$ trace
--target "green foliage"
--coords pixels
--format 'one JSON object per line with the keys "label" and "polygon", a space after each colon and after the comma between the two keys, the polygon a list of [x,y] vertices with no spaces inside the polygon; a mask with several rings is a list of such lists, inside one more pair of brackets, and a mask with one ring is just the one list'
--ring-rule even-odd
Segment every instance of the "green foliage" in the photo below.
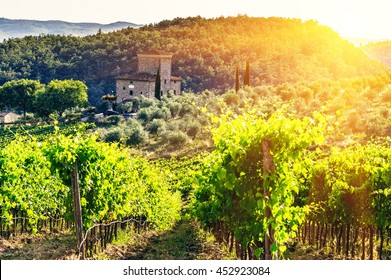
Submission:
{"label": "green foliage", "polygon": [[104,113],[111,108],[111,105],[109,101],[106,100],[102,102],[97,106],[97,112],[100,113]]}
{"label": "green foliage", "polygon": [[65,200],[68,189],[63,183],[58,174],[51,172],[51,163],[45,159],[45,154],[37,142],[33,140],[25,141],[26,139],[19,138],[8,145],[0,151],[0,187],[0,200],[2,215],[6,220],[2,219],[2,222],[9,225],[13,224],[13,213],[26,217],[31,231],[36,233],[37,229],[38,220],[44,220],[50,217],[63,216],[66,211]]}
{"label": "green foliage", "polygon": [[[298,227],[303,220],[306,209],[295,205],[295,195],[299,194],[302,174],[306,174],[303,164],[307,155],[306,148],[315,143],[323,143],[325,134],[328,128],[327,119],[322,115],[316,112],[312,118],[308,117],[298,119],[282,111],[278,111],[270,116],[259,114],[254,110],[242,115],[232,115],[231,111],[219,117],[211,118],[220,125],[213,131],[216,150],[203,162],[202,169],[198,176],[199,186],[195,191],[194,213],[204,225],[212,225],[223,222],[227,228],[235,233],[235,237],[245,248],[250,244],[257,244],[264,239],[267,228],[272,227],[274,233],[271,237],[273,243],[270,249],[274,249],[273,254],[282,253],[286,250],[286,242],[295,237]],[[273,159],[273,167],[274,171],[269,174],[262,172],[264,161],[261,147],[266,139],[270,144],[270,153]]]}
{"label": "green foliage", "polygon": [[188,138],[186,134],[184,132],[177,130],[171,131],[173,130],[168,130],[162,134],[163,142],[165,142],[174,147],[181,147],[188,142]]}
{"label": "green foliage", "polygon": [[161,100],[161,83],[160,68],[160,64],[159,67],[158,66],[155,82],[155,91],[154,89],[155,94],[156,95],[154,95],[157,100]]}
{"label": "green foliage", "polygon": [[246,61],[246,67],[245,71],[244,80],[243,82],[244,86],[250,86],[250,66],[248,61]]}
{"label": "green foliage", "polygon": [[151,116],[151,120],[156,119],[163,119],[167,121],[170,117],[171,119],[171,113],[169,108],[165,107],[158,108],[156,107],[157,108],[152,108]]}
{"label": "green foliage", "polygon": [[150,226],[165,230],[170,228],[179,217],[181,206],[180,192],[172,191],[165,172],[146,160],[138,157],[130,157],[126,149],[118,149],[117,146],[97,142],[95,137],[85,137],[78,133],[68,136],[60,134],[57,127],[55,134],[40,143],[33,139],[26,140],[21,138],[12,142],[0,151],[0,198],[3,226],[11,225],[14,212],[27,218],[32,231],[36,231],[38,220],[43,220],[52,217],[65,217],[68,221],[73,219],[73,209],[71,189],[71,175],[76,163],[78,167],[83,219],[83,225],[85,230],[97,222],[108,222],[128,218],[144,219]]}
{"label": "green foliage", "polygon": [[176,101],[172,102],[168,102],[168,104],[167,104],[169,109],[171,113],[171,117],[175,118],[177,115],[178,117],[178,115],[181,110],[182,104],[178,102],[174,102]]}
{"label": "green foliage", "polygon": [[382,229],[391,228],[391,219],[389,218],[391,213],[391,201],[388,196],[391,192],[388,184],[390,176],[390,167],[388,163],[390,161],[391,151],[387,143],[369,143],[364,146],[359,144],[353,145],[344,149],[336,148],[331,149],[328,153],[320,153],[319,158],[311,168],[309,173],[311,185],[308,192],[309,202],[318,205],[317,211],[311,212],[309,219],[336,224],[352,224],[358,226],[374,226]]}
{"label": "green foliage", "polygon": [[88,103],[87,91],[87,87],[82,81],[68,80],[61,81],[59,80],[53,80],[46,86],[45,91],[41,92],[37,97],[36,104],[36,109],[39,115],[43,116],[47,116],[52,113],[57,113],[61,116],[66,109],[77,107],[85,107]]}
{"label": "green foliage", "polygon": [[140,109],[137,114],[138,119],[142,121],[144,124],[148,123],[151,119],[152,114],[151,109],[150,107],[144,107]]}
{"label": "green foliage", "polygon": [[119,142],[123,139],[124,135],[124,131],[120,128],[111,128],[113,129],[109,129],[104,135],[104,141],[107,142],[111,143],[114,142]]}
{"label": "green foliage", "polygon": [[144,97],[140,97],[142,98],[138,99],[139,103],[139,107],[142,108],[151,107],[156,105],[156,100]]}
{"label": "green foliage", "polygon": [[238,92],[240,87],[239,76],[239,71],[238,66],[236,66],[235,77],[235,90],[236,94]]}
{"label": "green foliage", "polygon": [[136,146],[141,145],[147,142],[149,138],[147,133],[144,130],[142,126],[134,126],[125,130],[125,135],[126,139],[125,141],[126,145],[131,146]]}
{"label": "green foliage", "polygon": [[384,66],[370,59],[346,40],[342,40],[338,34],[329,28],[314,21],[303,22],[297,19],[269,18],[253,18],[244,16],[210,19],[196,18],[180,18],[137,29],[125,29],[120,31],[84,37],[49,35],[36,37],[30,36],[20,39],[11,39],[0,43],[0,86],[7,81],[24,78],[38,80],[46,84],[55,79],[72,79],[85,81],[88,87],[89,101],[94,105],[100,104],[102,96],[115,91],[114,77],[136,70],[136,53],[148,49],[163,49],[174,54],[173,67],[173,74],[183,77],[183,88],[198,92],[208,89],[216,89],[221,92],[232,88],[234,83],[233,69],[242,61],[251,61],[252,86],[259,86],[267,84],[275,85],[286,82],[311,81],[322,79],[335,79],[372,74],[386,70]]}
{"label": "green foliage", "polygon": [[38,81],[32,80],[23,79],[19,80],[13,80],[6,83],[0,87],[0,107],[5,107],[5,106],[23,111],[25,118],[27,111],[32,112],[35,99],[39,91],[44,89],[44,85],[43,85]]}
{"label": "green foliage", "polygon": [[187,127],[187,135],[193,139],[196,137],[200,130],[201,124],[199,122],[195,121],[189,123]]}
{"label": "green foliage", "polygon": [[165,120],[155,118],[157,119],[152,120],[150,124],[148,126],[148,131],[153,134],[157,134],[162,131],[165,130],[166,126],[166,124]]}
{"label": "green foliage", "polygon": [[381,98],[383,102],[391,104],[391,87],[389,84],[388,87],[385,88],[381,93]]}
{"label": "green foliage", "polygon": [[124,123],[125,121],[124,117],[120,115],[111,115],[113,116],[109,116],[105,118],[105,122],[111,125],[118,125]]}
{"label": "green foliage", "polygon": [[226,92],[228,93],[224,94],[224,101],[228,106],[233,107],[237,106],[240,102],[240,98],[237,93],[233,92]]}

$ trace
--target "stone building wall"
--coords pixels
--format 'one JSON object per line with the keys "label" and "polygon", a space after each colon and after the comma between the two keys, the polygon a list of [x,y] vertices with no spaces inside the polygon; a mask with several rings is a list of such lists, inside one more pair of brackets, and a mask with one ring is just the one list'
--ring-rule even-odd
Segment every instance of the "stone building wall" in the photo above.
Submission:
{"label": "stone building wall", "polygon": [[[158,67],[160,63],[161,89],[162,96],[165,96],[170,91],[176,95],[181,95],[181,78],[171,76],[172,58],[172,54],[159,51],[152,51],[138,54],[137,55],[138,60],[137,73],[125,75],[116,79],[116,88],[117,102],[129,101],[135,97],[143,96],[151,98],[154,98],[155,94],[155,81]],[[132,84],[132,88],[128,87]]]}
{"label": "stone building wall", "polygon": [[144,72],[149,73],[156,76],[160,62],[161,88],[164,94],[170,89],[171,70],[172,56],[171,54],[163,55],[139,54],[138,55],[138,67],[137,72],[141,73]]}
{"label": "stone building wall", "polygon": [[140,55],[139,53],[138,58],[138,65],[137,72],[141,73],[142,72],[149,73],[153,75],[156,75],[159,64],[160,61],[160,63],[161,69],[160,67],[161,76],[170,77],[171,75],[171,55],[167,56],[160,56],[144,55]]}
{"label": "stone building wall", "polygon": [[[151,98],[154,97],[155,82],[147,81],[135,81],[131,82],[128,80],[118,80],[118,78],[116,84],[117,102],[122,102],[125,100],[130,100],[136,97],[140,97],[141,95],[145,97]],[[128,87],[133,84],[133,88]]]}
{"label": "stone building wall", "polygon": [[174,95],[180,95],[181,91],[181,82],[176,80],[171,80],[170,85],[171,83],[170,87],[171,85],[171,91],[172,91]]}

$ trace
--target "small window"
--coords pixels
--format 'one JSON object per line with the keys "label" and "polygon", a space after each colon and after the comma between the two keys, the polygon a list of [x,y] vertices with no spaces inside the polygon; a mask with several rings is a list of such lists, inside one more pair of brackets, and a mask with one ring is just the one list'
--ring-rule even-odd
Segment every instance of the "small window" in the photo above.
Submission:
{"label": "small window", "polygon": [[123,90],[126,90],[126,87],[123,87]]}
{"label": "small window", "polygon": [[174,95],[176,95],[176,90],[174,90]]}
{"label": "small window", "polygon": [[143,93],[141,90],[140,94],[142,95]]}
{"label": "small window", "polygon": [[130,84],[133,84],[133,81],[130,81]]}
{"label": "small window", "polygon": [[133,90],[130,90],[130,94],[132,97],[133,93]]}
{"label": "small window", "polygon": [[167,82],[166,78],[164,81],[164,84],[168,83]]}
{"label": "small window", "polygon": [[176,84],[176,81],[174,79],[174,84]]}
{"label": "small window", "polygon": [[161,91],[161,95],[163,95],[163,91]]}

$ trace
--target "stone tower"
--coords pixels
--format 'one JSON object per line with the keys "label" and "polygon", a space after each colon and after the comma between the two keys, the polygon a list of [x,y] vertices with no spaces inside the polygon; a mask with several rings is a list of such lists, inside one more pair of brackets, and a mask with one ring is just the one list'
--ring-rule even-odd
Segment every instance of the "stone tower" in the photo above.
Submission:
{"label": "stone tower", "polygon": [[137,73],[148,73],[152,75],[157,75],[157,70],[160,64],[161,86],[161,90],[165,93],[171,89],[170,81],[171,79],[171,74],[172,54],[167,53],[160,51],[151,51],[149,52],[137,53],[138,63]]}
{"label": "stone tower", "polygon": [[117,102],[124,102],[129,101],[134,97],[142,95],[150,98],[154,97],[154,90],[157,71],[160,65],[161,87],[161,94],[164,95],[170,91],[175,95],[180,95],[181,91],[181,78],[179,77],[171,76],[172,58],[173,54],[155,50],[154,51],[142,52],[137,54],[138,61],[137,72],[133,74],[124,75],[116,78],[116,84]]}

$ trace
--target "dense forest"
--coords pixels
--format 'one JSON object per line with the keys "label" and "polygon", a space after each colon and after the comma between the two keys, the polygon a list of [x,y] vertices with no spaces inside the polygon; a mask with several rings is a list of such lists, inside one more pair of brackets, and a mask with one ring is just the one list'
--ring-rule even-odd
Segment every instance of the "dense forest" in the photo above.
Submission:
{"label": "dense forest", "polygon": [[243,76],[245,61],[250,61],[252,87],[267,84],[277,85],[285,82],[312,81],[322,79],[333,79],[346,78],[376,73],[385,70],[385,66],[368,58],[361,50],[356,48],[349,42],[340,38],[338,34],[328,27],[321,25],[314,21],[302,21],[298,19],[268,18],[253,18],[245,16],[224,18],[206,19],[199,17],[169,20],[137,29],[130,28],[107,34],[99,33],[93,36],[79,37],[52,35],[45,35],[37,37],[30,36],[20,39],[10,39],[0,44],[0,85],[11,80],[23,78],[37,80],[46,84],[55,79],[75,79],[84,81],[89,89],[89,101],[94,105],[98,104],[102,95],[115,92],[115,76],[136,70],[136,53],[140,51],[159,49],[173,53],[173,74],[183,77],[183,89],[199,92],[206,89],[215,89],[220,93],[234,86],[235,67],[239,64],[240,76]]}

